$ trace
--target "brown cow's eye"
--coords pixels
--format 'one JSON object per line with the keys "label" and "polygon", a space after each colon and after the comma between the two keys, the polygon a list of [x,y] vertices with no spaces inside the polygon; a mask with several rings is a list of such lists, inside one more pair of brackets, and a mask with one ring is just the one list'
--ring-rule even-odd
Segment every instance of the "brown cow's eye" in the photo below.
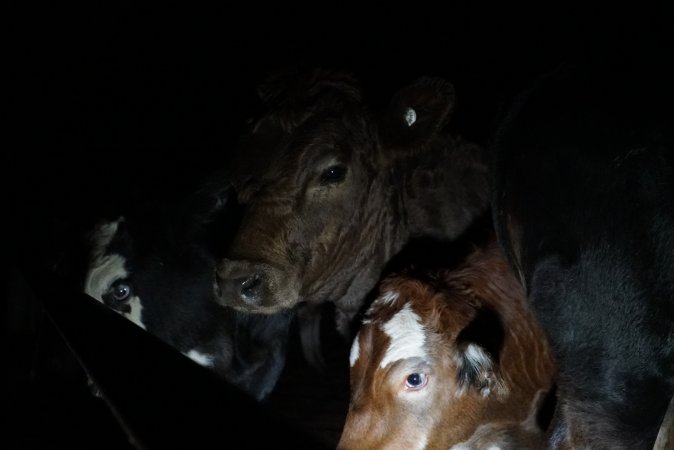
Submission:
{"label": "brown cow's eye", "polygon": [[336,166],[331,166],[324,170],[320,177],[321,184],[328,184],[337,183],[343,181],[345,177],[347,172],[347,168],[343,166],[339,165],[334,165]]}
{"label": "brown cow's eye", "polygon": [[418,390],[424,387],[427,383],[428,379],[426,375],[422,373],[412,373],[407,377],[405,385],[406,389],[411,390]]}

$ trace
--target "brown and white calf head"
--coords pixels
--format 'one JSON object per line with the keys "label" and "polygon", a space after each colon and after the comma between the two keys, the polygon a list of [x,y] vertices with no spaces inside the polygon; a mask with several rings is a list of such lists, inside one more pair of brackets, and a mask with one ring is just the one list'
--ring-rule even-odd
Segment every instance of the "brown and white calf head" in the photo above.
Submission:
{"label": "brown and white calf head", "polygon": [[[225,257],[217,266],[215,290],[219,302],[242,310],[267,313],[289,308],[301,302],[321,303],[326,301],[339,303],[338,311],[353,317],[365,295],[375,284],[385,263],[406,242],[411,222],[422,216],[405,193],[413,186],[426,185],[428,193],[416,190],[415,194],[430,202],[440,176],[429,176],[418,182],[414,180],[420,154],[446,153],[458,145],[441,131],[447,123],[454,104],[454,90],[448,82],[435,79],[423,79],[400,91],[385,114],[376,114],[367,108],[356,81],[347,75],[317,71],[305,77],[290,77],[269,83],[260,92],[269,110],[244,137],[232,164],[235,187],[244,212],[238,233]],[[485,190],[478,202],[471,196],[443,192],[443,200],[434,203],[435,211],[445,210],[444,202],[461,204],[460,211],[450,221],[455,232],[464,229],[486,205],[486,170],[480,165],[485,183],[465,182],[467,191]],[[454,162],[448,157],[443,159],[446,168],[427,163],[422,170],[451,172]],[[457,156],[456,166],[466,166],[459,159],[478,160],[478,154]]]}
{"label": "brown and white calf head", "polygon": [[[426,281],[406,276],[393,276],[382,282],[379,296],[371,305],[351,348],[351,400],[339,449],[445,449],[469,441],[481,425],[491,424],[500,430],[506,425],[517,428],[530,417],[532,404],[538,404],[540,392],[550,390],[554,367],[545,339],[532,317],[526,310],[522,289],[507,271],[506,265],[488,263],[483,267],[469,267],[450,273],[442,280]],[[540,429],[532,433],[540,437]]]}

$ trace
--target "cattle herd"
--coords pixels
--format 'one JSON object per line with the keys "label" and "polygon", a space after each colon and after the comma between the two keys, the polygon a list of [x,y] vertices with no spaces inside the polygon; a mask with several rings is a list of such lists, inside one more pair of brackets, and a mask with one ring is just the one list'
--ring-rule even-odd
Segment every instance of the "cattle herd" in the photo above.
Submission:
{"label": "cattle herd", "polygon": [[[477,145],[449,131],[455,107],[456,91],[448,80],[424,76],[397,90],[384,109],[369,103],[356,77],[340,71],[319,69],[273,74],[257,90],[265,111],[250,120],[227,167],[220,168],[160,216],[126,213],[102,219],[89,233],[89,260],[83,290],[262,403],[273,395],[286,368],[294,329],[309,371],[326,372],[325,326],[332,327],[344,346],[350,386],[335,445],[340,449],[674,449],[674,146],[672,97],[614,73],[588,74],[573,66],[547,74],[506,105],[486,145]],[[326,305],[335,313],[325,321]]]}

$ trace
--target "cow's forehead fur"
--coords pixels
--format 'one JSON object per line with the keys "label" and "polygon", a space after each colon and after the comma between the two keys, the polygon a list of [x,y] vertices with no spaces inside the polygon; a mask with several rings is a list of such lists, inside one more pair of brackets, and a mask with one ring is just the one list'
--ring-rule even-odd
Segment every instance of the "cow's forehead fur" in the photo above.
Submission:
{"label": "cow's forehead fur", "polygon": [[392,318],[381,326],[381,330],[390,338],[390,342],[386,352],[380,362],[378,367],[385,368],[390,364],[403,359],[414,358],[418,358],[422,360],[426,360],[428,356],[426,349],[426,331],[420,317],[412,308],[410,303],[406,303],[399,311],[394,314]]}
{"label": "cow's forehead fur", "polygon": [[322,157],[321,152],[335,151],[334,147],[363,148],[357,141],[368,134],[371,120],[362,100],[362,94],[358,81],[349,74],[318,69],[301,75],[293,74],[280,74],[270,78],[258,89],[267,109],[252,124],[248,131],[242,134],[232,165],[234,174],[241,173],[254,178],[286,169],[301,163],[306,166],[306,156]]}
{"label": "cow's forehead fur", "polygon": [[258,88],[258,92],[267,110],[263,118],[275,120],[286,130],[290,130],[302,123],[309,117],[341,110],[351,106],[357,106],[362,104],[362,92],[359,81],[350,74],[340,71],[333,71],[322,69],[316,69],[301,74],[295,73],[278,73],[267,78]]}
{"label": "cow's forehead fur", "polygon": [[382,282],[379,289],[381,294],[375,299],[366,312],[364,323],[386,323],[407,304],[420,316],[428,330],[446,332],[443,315],[444,311],[451,310],[456,319],[463,317],[472,309],[471,303],[461,291],[444,286],[441,290],[430,282],[402,274],[389,277]]}
{"label": "cow's forehead fur", "polygon": [[357,160],[366,164],[378,158],[376,142],[370,119],[364,111],[356,108],[342,111],[338,114],[318,114],[305,118],[301,124],[289,127],[274,114],[265,117],[259,122],[254,131],[242,137],[232,162],[235,185],[240,189],[244,183],[254,180],[260,182],[277,182],[285,180],[289,176],[306,175],[322,161],[331,157],[336,157],[347,163]]}
{"label": "cow's forehead fur", "polygon": [[367,109],[364,104],[353,99],[344,100],[332,98],[320,98],[312,99],[312,105],[301,105],[294,109],[286,108],[270,110],[258,118],[250,130],[252,135],[273,131],[277,133],[292,134],[303,127],[312,127],[312,123],[333,120],[356,124],[362,119],[368,116]]}
{"label": "cow's forehead fur", "polygon": [[414,357],[426,359],[427,355],[425,348],[427,333],[432,332],[426,325],[426,320],[416,312],[414,301],[395,289],[387,289],[371,305],[362,323],[362,327],[352,349],[350,360],[352,368],[357,362],[362,354],[364,363],[382,368],[399,360]]}
{"label": "cow's forehead fur", "polygon": [[[400,340],[403,335],[410,337],[409,333],[400,333],[400,327],[406,324],[416,329],[411,320],[402,321],[401,312],[407,311],[406,318],[410,319],[412,313],[426,339],[441,340],[451,343],[475,315],[475,305],[471,298],[458,290],[449,289],[440,291],[432,285],[422,280],[402,275],[389,278],[383,281],[380,290],[381,294],[375,299],[368,309],[362,323],[364,329],[378,337],[373,340],[371,335],[367,340],[371,348],[359,342],[358,354],[376,351],[375,346],[384,345],[387,349],[393,345],[395,339]],[[377,352],[376,359],[385,358],[385,352]],[[397,333],[391,332],[394,328],[399,329]],[[355,364],[356,356],[352,354]],[[394,322],[399,326],[393,327]]]}

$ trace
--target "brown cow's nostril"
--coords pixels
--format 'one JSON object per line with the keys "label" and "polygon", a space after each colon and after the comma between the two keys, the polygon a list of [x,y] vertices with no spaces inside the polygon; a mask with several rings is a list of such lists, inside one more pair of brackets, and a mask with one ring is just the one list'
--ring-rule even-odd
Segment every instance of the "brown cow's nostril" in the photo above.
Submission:
{"label": "brown cow's nostril", "polygon": [[240,291],[242,299],[247,303],[257,303],[260,296],[260,292],[262,284],[260,277],[256,275],[250,277],[245,279],[241,279],[240,284],[241,288]]}
{"label": "brown cow's nostril", "polygon": [[263,296],[264,286],[264,279],[259,273],[247,274],[241,274],[232,278],[231,273],[226,274],[221,271],[215,271],[214,295],[215,300],[218,304],[226,306],[246,304],[256,306],[261,302]]}

